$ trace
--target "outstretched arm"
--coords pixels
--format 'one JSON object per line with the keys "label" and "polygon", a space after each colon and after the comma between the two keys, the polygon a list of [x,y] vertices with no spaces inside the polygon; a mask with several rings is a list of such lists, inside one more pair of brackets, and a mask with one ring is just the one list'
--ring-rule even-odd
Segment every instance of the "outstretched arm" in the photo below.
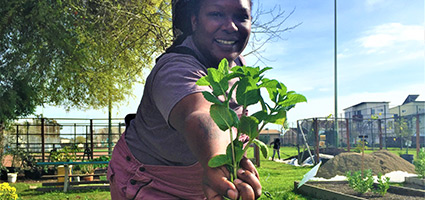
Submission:
{"label": "outstretched arm", "polygon": [[251,199],[258,198],[261,193],[261,187],[256,169],[248,159],[244,160],[241,165],[244,170],[238,170],[238,179],[236,179],[234,184],[227,179],[231,176],[225,166],[214,168],[208,167],[208,161],[213,157],[220,154],[225,154],[226,148],[230,141],[229,135],[220,130],[211,118],[209,112],[211,104],[203,98],[202,93],[194,93],[183,98],[172,110],[170,116],[170,123],[178,132],[183,134],[190,148],[201,164],[204,169],[204,175],[203,186],[205,194],[208,199],[223,199],[222,196],[226,196],[232,199],[236,199],[239,195],[244,199]]}

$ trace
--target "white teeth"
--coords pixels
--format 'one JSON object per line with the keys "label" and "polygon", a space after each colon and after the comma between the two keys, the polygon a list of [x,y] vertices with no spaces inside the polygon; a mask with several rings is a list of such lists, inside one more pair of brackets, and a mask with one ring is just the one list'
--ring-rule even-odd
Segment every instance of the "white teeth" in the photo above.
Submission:
{"label": "white teeth", "polygon": [[231,45],[235,44],[236,41],[230,41],[217,39],[217,42],[227,45]]}

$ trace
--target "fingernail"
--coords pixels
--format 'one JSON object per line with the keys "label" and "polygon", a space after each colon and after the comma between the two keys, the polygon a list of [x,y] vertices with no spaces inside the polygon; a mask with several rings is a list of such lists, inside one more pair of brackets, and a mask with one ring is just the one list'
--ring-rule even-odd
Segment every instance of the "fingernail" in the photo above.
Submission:
{"label": "fingernail", "polygon": [[234,182],[234,184],[239,184],[243,182],[239,179],[235,179]]}
{"label": "fingernail", "polygon": [[229,189],[227,192],[227,196],[231,199],[236,199],[237,197],[237,192],[233,190]]}
{"label": "fingernail", "polygon": [[241,174],[242,174],[246,171],[242,169],[238,169],[238,173]]}

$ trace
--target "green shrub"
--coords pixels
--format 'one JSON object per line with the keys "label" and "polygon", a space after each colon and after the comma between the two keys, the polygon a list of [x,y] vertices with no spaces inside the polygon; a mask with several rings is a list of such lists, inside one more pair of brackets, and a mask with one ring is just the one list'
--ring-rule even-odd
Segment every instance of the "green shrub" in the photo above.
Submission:
{"label": "green shrub", "polygon": [[346,176],[348,180],[349,186],[355,190],[355,191],[360,193],[362,194],[367,192],[370,191],[373,186],[373,181],[372,172],[369,168],[369,170],[365,170],[363,176],[361,171],[357,171],[353,173],[350,171],[346,173]]}
{"label": "green shrub", "polygon": [[380,173],[378,173],[378,181],[377,179],[378,183],[375,191],[375,193],[379,193],[382,196],[384,196],[389,188],[389,182],[390,178],[389,177],[385,177],[385,179],[382,178],[382,174]]}
{"label": "green shrub", "polygon": [[421,148],[417,157],[415,161],[414,159],[415,170],[420,178],[425,178],[425,148]]}
{"label": "green shrub", "polygon": [[381,195],[382,196],[384,196],[389,188],[389,177],[384,178],[382,177],[382,173],[378,173],[377,179],[378,183],[376,187],[376,189],[374,189],[373,185],[373,181],[372,170],[368,169],[369,170],[365,170],[363,176],[362,175],[361,171],[357,171],[353,173],[350,171],[347,172],[346,175],[350,187],[354,189],[355,191],[360,193],[363,194],[369,191],[372,191]]}

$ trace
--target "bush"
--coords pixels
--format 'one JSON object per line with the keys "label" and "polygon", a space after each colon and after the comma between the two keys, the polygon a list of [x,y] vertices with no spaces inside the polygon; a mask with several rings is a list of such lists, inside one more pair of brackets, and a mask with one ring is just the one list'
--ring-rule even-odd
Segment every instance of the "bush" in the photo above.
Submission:
{"label": "bush", "polygon": [[346,173],[346,176],[348,180],[349,186],[355,190],[355,191],[360,193],[362,194],[367,192],[373,190],[374,193],[378,193],[382,196],[384,196],[389,188],[389,180],[391,179],[387,178],[389,177],[383,178],[381,173],[378,173],[377,179],[378,183],[376,187],[376,189],[374,189],[373,185],[373,181],[372,170],[368,169],[370,170],[365,170],[363,175],[362,177],[361,171],[357,171],[353,173],[350,171]]}
{"label": "bush", "polygon": [[414,159],[415,170],[420,178],[425,178],[425,148],[421,148],[417,157],[415,161]]}
{"label": "bush", "polygon": [[380,173],[378,173],[378,178],[377,176],[378,180],[377,179],[378,183],[376,190],[375,191],[375,192],[381,194],[379,195],[384,196],[389,188],[389,182],[390,178],[388,177],[387,177],[384,179],[382,179],[382,174]]}
{"label": "bush", "polygon": [[372,172],[369,168],[369,170],[365,170],[363,176],[361,171],[357,171],[353,173],[350,171],[346,173],[346,176],[348,180],[349,186],[355,190],[355,191],[360,193],[362,194],[367,192],[370,191],[373,186],[373,181]]}

